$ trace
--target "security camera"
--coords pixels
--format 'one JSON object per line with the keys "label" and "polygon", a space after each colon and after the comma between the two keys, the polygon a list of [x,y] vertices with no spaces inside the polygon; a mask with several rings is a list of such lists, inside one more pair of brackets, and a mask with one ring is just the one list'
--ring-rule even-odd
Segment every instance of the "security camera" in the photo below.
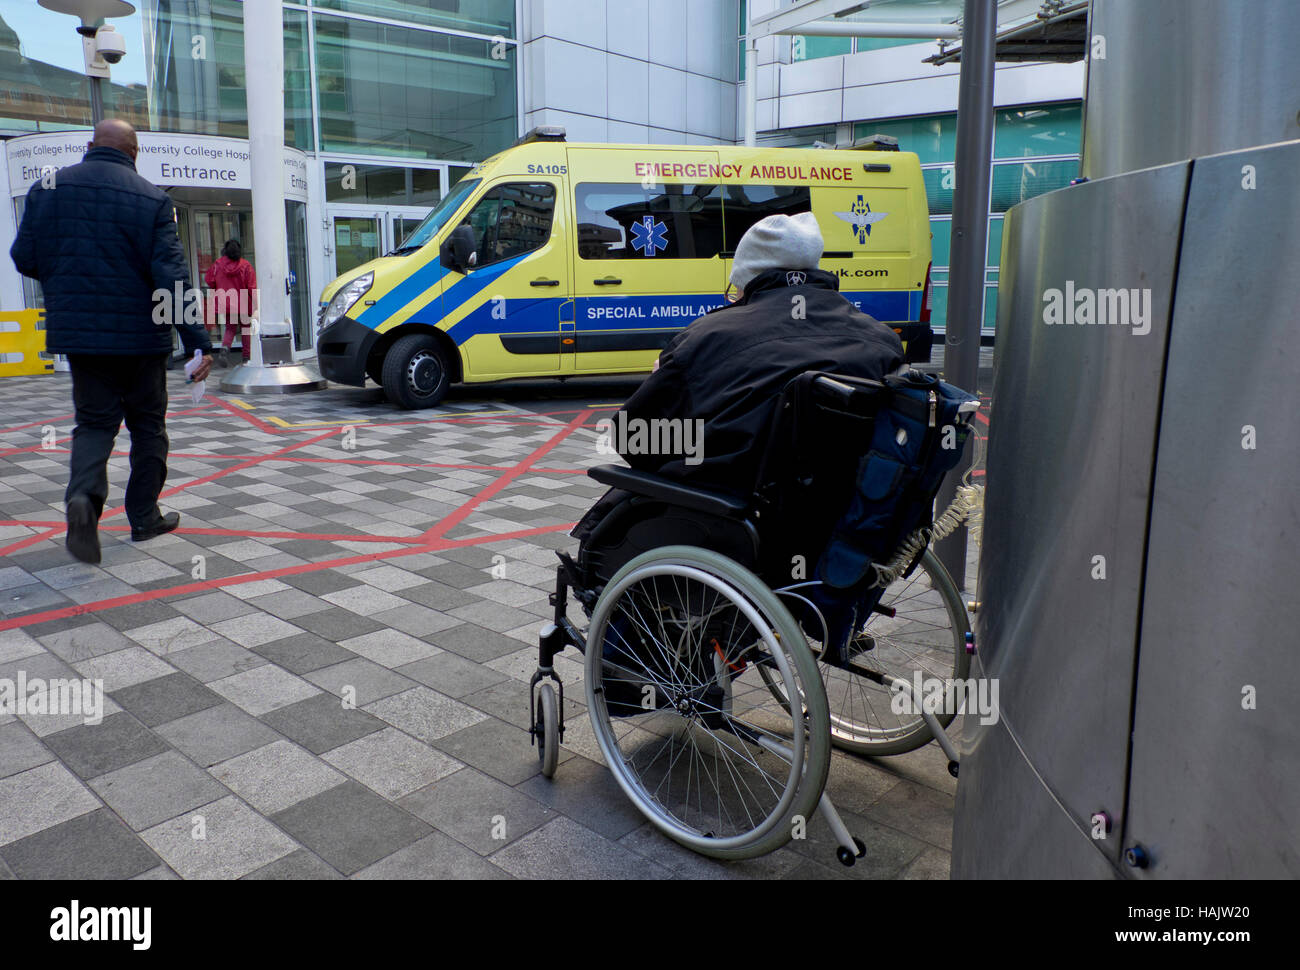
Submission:
{"label": "security camera", "polygon": [[111,26],[105,25],[96,32],[95,39],[96,54],[109,64],[118,64],[126,54],[126,48],[124,38]]}

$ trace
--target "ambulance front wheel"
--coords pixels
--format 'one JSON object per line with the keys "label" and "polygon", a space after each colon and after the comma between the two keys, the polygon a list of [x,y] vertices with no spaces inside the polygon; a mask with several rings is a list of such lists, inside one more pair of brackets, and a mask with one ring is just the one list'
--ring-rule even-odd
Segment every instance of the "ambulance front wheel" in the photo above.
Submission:
{"label": "ambulance front wheel", "polygon": [[444,353],[433,336],[415,334],[398,339],[388,351],[383,363],[381,384],[390,402],[401,409],[419,409],[433,407],[444,398],[450,383],[450,369]]}

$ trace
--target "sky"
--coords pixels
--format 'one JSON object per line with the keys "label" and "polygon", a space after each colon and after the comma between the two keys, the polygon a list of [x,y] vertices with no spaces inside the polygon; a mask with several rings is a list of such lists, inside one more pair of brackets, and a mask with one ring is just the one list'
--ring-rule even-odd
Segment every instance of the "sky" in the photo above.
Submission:
{"label": "sky", "polygon": [[[0,17],[18,34],[23,56],[79,72],[85,71],[80,39],[75,30],[80,21],[73,16],[57,13],[38,6],[37,0],[0,0]],[[108,20],[124,38],[127,53],[123,60],[111,68],[113,82],[119,84],[146,83],[146,68],[143,55],[143,36],[139,0],[132,0],[138,11],[127,17]]]}

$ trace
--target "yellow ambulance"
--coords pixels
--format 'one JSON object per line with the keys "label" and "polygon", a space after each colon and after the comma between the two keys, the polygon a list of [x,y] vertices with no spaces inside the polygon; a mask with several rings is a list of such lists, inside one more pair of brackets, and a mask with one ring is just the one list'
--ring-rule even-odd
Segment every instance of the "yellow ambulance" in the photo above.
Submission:
{"label": "yellow ambulance", "polygon": [[737,241],[752,224],[773,213],[814,212],[826,243],[821,268],[839,276],[841,292],[862,310],[899,331],[911,360],[929,360],[930,229],[919,159],[909,152],[752,147],[569,144],[562,129],[545,127],[473,168],[395,251],[335,279],[322,294],[316,346],[321,373],[331,381],[363,387],[367,377],[382,385],[390,401],[402,408],[433,407],[454,382],[649,372],[667,341],[699,316],[723,303]]}

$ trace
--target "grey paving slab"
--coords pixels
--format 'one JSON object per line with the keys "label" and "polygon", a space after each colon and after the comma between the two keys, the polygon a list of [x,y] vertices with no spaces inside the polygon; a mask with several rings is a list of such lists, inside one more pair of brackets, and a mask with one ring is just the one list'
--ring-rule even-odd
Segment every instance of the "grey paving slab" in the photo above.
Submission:
{"label": "grey paving slab", "polygon": [[393,629],[384,629],[375,632],[341,641],[339,646],[388,668],[394,668],[441,653],[440,648],[424,640]]}
{"label": "grey paving slab", "polygon": [[165,865],[160,865],[136,876],[132,877],[132,881],[177,881],[180,877],[169,867]]}
{"label": "grey paving slab", "polygon": [[732,861],[719,860],[698,854],[663,835],[648,821],[618,840],[618,844],[671,871],[676,878],[699,880],[730,880],[753,879],[769,880],[785,878],[806,862],[804,858],[786,847],[752,859]]}
{"label": "grey paving slab", "polygon": [[177,613],[163,601],[146,601],[105,610],[96,610],[95,615],[97,619],[122,632],[143,627],[175,617]]}
{"label": "grey paving slab", "polygon": [[54,753],[23,723],[16,719],[0,725],[0,779],[54,760]]}
{"label": "grey paving slab", "polygon": [[348,782],[308,799],[272,817],[273,822],[339,872],[350,875],[421,839],[432,831],[429,825],[354,781]]}
{"label": "grey paving slab", "polygon": [[127,645],[124,649],[76,661],[71,664],[83,677],[102,682],[103,690],[111,692],[176,672],[175,668],[141,647],[127,641]]}
{"label": "grey paving slab", "polygon": [[306,592],[290,588],[248,599],[246,604],[285,620],[291,621],[308,614],[333,608],[322,600]]}
{"label": "grey paving slab", "polygon": [[383,624],[376,621],[336,607],[332,607],[319,612],[303,615],[294,619],[296,625],[307,631],[331,640],[335,642],[383,629]]}
{"label": "grey paving slab", "polygon": [[604,766],[574,755],[551,780],[536,774],[517,787],[521,792],[613,840],[621,838],[641,825],[645,818],[622,792],[612,774]]}
{"label": "grey paving slab", "polygon": [[143,626],[126,630],[126,636],[153,653],[162,656],[188,649],[220,638],[217,634],[187,617],[176,616],[169,619],[149,623]]}
{"label": "grey paving slab", "polygon": [[[232,796],[227,796],[142,831],[141,838],[183,879],[237,879],[291,853],[298,847],[292,839],[270,822]],[[202,838],[196,838],[196,819],[202,819]]]}
{"label": "grey paving slab", "polygon": [[429,640],[441,648],[479,663],[484,663],[519,650],[520,646],[518,642],[496,631],[471,623],[464,623],[459,626],[429,636]]}
{"label": "grey paving slab", "polygon": [[245,880],[338,880],[343,878],[339,873],[309,851],[299,848],[285,856],[242,877]]}
{"label": "grey paving slab", "polygon": [[187,674],[178,672],[113,692],[113,699],[147,726],[152,727],[222,703],[222,698]]}
{"label": "grey paving slab", "polygon": [[203,625],[210,625],[216,622],[250,614],[259,611],[257,607],[227,593],[218,590],[196,596],[172,601],[172,605],[177,611]]}
{"label": "grey paving slab", "polygon": [[514,878],[510,874],[441,832],[435,831],[416,842],[357,872],[352,878],[366,880],[418,879],[427,880],[493,880]]}
{"label": "grey paving slab", "polygon": [[460,625],[462,621],[438,610],[416,604],[410,604],[375,614],[373,618],[388,627],[418,637],[425,637],[443,630]]}
{"label": "grey paving slab", "polygon": [[394,801],[457,771],[463,766],[460,761],[393,728],[388,728],[335,748],[323,755],[324,760],[384,797]]}
{"label": "grey paving slab", "polygon": [[318,694],[320,689],[274,664],[266,664],[213,682],[208,686],[223,697],[255,716],[259,716]]}
{"label": "grey paving slab", "polygon": [[366,705],[367,711],[423,741],[430,743],[485,719],[487,715],[426,687],[420,686]]}
{"label": "grey paving slab", "polygon": [[303,675],[322,668],[354,659],[356,654],[343,646],[315,634],[305,632],[253,648],[257,654],[298,675]]}
{"label": "grey paving slab", "polygon": [[517,785],[541,770],[536,748],[530,745],[530,737],[526,731],[495,718],[489,718],[435,741],[435,747],[509,785]]}
{"label": "grey paving slab", "polygon": [[41,643],[21,629],[16,628],[0,632],[0,664],[6,663],[45,652],[45,648]]}
{"label": "grey paving slab", "polygon": [[160,863],[158,857],[108,809],[101,808],[47,828],[0,848],[0,855],[16,877],[22,879],[54,879],[85,880],[128,879],[154,868]]}
{"label": "grey paving slab", "polygon": [[155,732],[201,767],[208,767],[278,740],[280,735],[261,721],[232,704],[222,703],[217,705],[158,726]]}
{"label": "grey paving slab", "polygon": [[196,767],[176,751],[169,751],[94,778],[89,783],[96,793],[132,828],[139,831],[228,795],[228,791],[205,772]]}
{"label": "grey paving slab", "polygon": [[262,665],[268,662],[266,658],[224,639],[218,639],[188,649],[167,654],[167,662],[202,683],[208,683],[238,674]]}
{"label": "grey paving slab", "polygon": [[555,817],[553,810],[511,787],[468,766],[399,800],[400,805],[482,855],[488,855]]}
{"label": "grey paving slab", "polygon": [[317,755],[385,728],[385,722],[364,710],[345,706],[343,699],[329,693],[321,693],[316,696],[278,709],[263,716],[262,720],[269,726]]}
{"label": "grey paving slab", "polygon": [[102,803],[67,768],[54,761],[0,779],[0,847],[27,836],[99,808]]}
{"label": "grey paving slab", "polygon": [[273,641],[295,636],[305,631],[280,618],[258,612],[209,624],[211,630],[221,636],[247,648],[256,648]]}
{"label": "grey paving slab", "polygon": [[900,878],[907,880],[950,880],[951,868],[951,853],[932,847],[927,847],[925,851],[904,870]]}
{"label": "grey paving slab", "polygon": [[951,851],[952,839],[953,797],[909,781],[902,781],[870,806],[863,813],[868,820],[886,825],[925,841],[946,851]]}
{"label": "grey paving slab", "polygon": [[[341,698],[346,697],[357,706],[363,706],[381,698],[404,691],[416,686],[415,680],[361,657],[356,658],[313,671],[304,675],[307,680]],[[443,655],[416,663],[432,663]]]}
{"label": "grey paving slab", "polygon": [[426,581],[422,585],[404,588],[399,593],[403,598],[417,604],[440,611],[445,611],[479,602],[479,597],[454,586],[436,581]]}
{"label": "grey paving slab", "polygon": [[498,851],[489,857],[496,865],[520,878],[540,880],[573,879],[593,880],[670,879],[673,875],[668,869],[601,836],[590,829],[566,817],[559,817]]}
{"label": "grey paving slab", "polygon": [[116,652],[137,645],[108,624],[100,622],[91,622],[74,628],[43,636],[40,641],[50,652],[70,663]]}
{"label": "grey paving slab", "polygon": [[501,633],[511,630],[528,623],[536,622],[536,616],[516,608],[485,601],[481,601],[477,603],[455,608],[449,611],[451,615]]}
{"label": "grey paving slab", "polygon": [[509,679],[504,674],[450,652],[442,652],[436,655],[397,668],[397,672],[451,697],[458,698]]}
{"label": "grey paving slab", "polygon": [[270,815],[335,786],[344,780],[344,775],[293,742],[281,739],[208,768],[211,774],[261,813]]}
{"label": "grey paving slab", "polygon": [[44,739],[45,743],[71,770],[84,779],[90,779],[149,758],[168,750],[167,744],[146,728],[130,713],[120,712],[106,717],[99,725],[79,725],[50,735]]}

